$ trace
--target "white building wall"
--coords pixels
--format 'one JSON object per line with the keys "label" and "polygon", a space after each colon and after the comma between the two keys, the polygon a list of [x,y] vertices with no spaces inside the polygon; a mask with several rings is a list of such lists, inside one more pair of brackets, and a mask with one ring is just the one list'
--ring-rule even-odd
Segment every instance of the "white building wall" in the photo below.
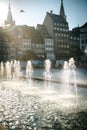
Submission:
{"label": "white building wall", "polygon": [[45,46],[46,58],[51,60],[55,60],[54,49],[54,43],[53,39],[49,38],[45,38],[44,41],[45,39]]}

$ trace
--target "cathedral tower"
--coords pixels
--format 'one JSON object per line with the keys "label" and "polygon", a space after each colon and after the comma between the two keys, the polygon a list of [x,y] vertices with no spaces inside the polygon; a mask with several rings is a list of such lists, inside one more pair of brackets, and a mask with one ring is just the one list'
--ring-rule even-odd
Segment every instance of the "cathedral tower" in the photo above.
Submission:
{"label": "cathedral tower", "polygon": [[8,13],[7,16],[7,20],[5,21],[5,25],[9,24],[10,26],[14,26],[15,25],[15,21],[13,21],[11,10],[10,3],[9,1]]}
{"label": "cathedral tower", "polygon": [[63,0],[61,0],[61,2],[60,13],[59,13],[65,20],[66,18],[66,17],[63,4]]}

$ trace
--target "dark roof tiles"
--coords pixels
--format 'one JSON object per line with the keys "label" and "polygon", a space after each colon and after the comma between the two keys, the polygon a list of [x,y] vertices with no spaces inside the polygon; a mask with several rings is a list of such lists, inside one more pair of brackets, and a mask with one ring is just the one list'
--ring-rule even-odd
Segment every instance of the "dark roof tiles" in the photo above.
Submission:
{"label": "dark roof tiles", "polygon": [[65,23],[63,22],[67,23],[66,19],[65,19],[60,15],[55,14],[51,13],[47,13],[49,12],[46,13],[52,18],[54,22],[61,22]]}

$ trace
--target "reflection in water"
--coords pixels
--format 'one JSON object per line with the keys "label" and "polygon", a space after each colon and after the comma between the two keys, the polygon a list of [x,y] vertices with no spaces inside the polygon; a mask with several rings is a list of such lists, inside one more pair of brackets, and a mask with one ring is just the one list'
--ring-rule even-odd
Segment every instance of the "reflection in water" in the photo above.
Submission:
{"label": "reflection in water", "polygon": [[[48,90],[48,85],[47,87],[47,91],[44,82],[38,82],[32,81],[32,87],[33,88],[29,87],[29,82],[25,81],[2,81],[0,84],[0,123],[1,123],[11,130],[20,129],[20,130],[25,129],[29,129],[31,128],[32,130],[37,129],[44,127],[44,123],[46,122],[45,126],[49,129],[56,129],[56,127],[54,127],[54,121],[53,121],[55,118],[58,119],[61,117],[61,114],[64,115],[71,113],[76,113],[80,111],[85,111],[87,108],[87,103],[86,105],[87,100],[85,95],[87,95],[87,88],[85,92],[84,88],[80,90],[80,88],[78,88],[78,97],[80,102],[79,103],[79,109],[77,109],[77,105],[75,97],[76,97],[74,90],[75,90],[74,87],[70,86],[71,91],[70,91],[64,95],[64,88],[65,88],[64,84],[53,84],[51,83],[54,89],[52,90]],[[60,128],[60,125],[58,125],[56,122],[56,126],[59,126],[58,128]],[[82,95],[83,89],[84,91],[84,93]],[[61,121],[61,125],[61,127],[63,123]],[[82,100],[82,96],[84,96],[84,97]],[[67,118],[64,119],[67,120]],[[51,127],[50,125],[51,123]]]}

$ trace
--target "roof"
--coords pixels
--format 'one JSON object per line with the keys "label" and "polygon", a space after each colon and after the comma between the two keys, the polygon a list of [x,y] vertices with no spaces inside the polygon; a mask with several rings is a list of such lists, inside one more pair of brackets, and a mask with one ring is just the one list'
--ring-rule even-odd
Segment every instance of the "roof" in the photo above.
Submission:
{"label": "roof", "polygon": [[65,23],[67,23],[66,19],[65,19],[60,15],[55,14],[47,12],[47,14],[51,17],[54,22]]}
{"label": "roof", "polygon": [[9,42],[13,42],[17,41],[17,30],[15,26],[10,26],[9,28],[5,29],[3,29],[4,36],[7,36],[9,40]]}
{"label": "roof", "polygon": [[80,35],[80,27],[75,27],[77,28],[73,28],[71,32],[70,30],[70,35],[74,37],[79,37]]}
{"label": "roof", "polygon": [[83,28],[87,27],[87,21],[85,24],[80,27]]}
{"label": "roof", "polygon": [[27,39],[31,39],[31,42],[34,43],[41,43],[39,44],[44,43],[43,38],[40,33],[37,29],[34,28],[36,27],[32,27],[30,26],[24,25],[23,27],[22,25],[23,37],[23,38]]}
{"label": "roof", "polygon": [[48,32],[45,26],[46,25],[37,24],[37,28],[41,34],[44,38],[52,38]]}
{"label": "roof", "polygon": [[42,43],[43,45],[44,41],[43,38],[38,30],[34,29],[31,31],[31,39],[33,43],[40,43],[41,44]]}

